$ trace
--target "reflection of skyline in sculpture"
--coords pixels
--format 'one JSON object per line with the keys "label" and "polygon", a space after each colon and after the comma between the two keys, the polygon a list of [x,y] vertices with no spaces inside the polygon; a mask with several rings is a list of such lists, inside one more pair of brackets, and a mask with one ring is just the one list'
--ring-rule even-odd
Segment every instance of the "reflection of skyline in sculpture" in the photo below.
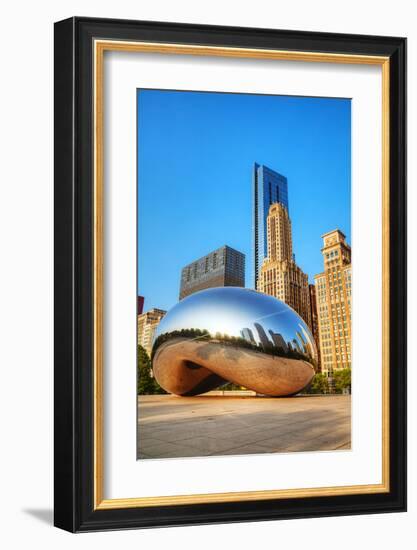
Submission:
{"label": "reflection of skyline in sculpture", "polygon": [[172,308],[161,321],[156,331],[152,352],[153,372],[160,385],[170,392],[185,395],[192,395],[205,392],[229,381],[268,395],[286,395],[297,393],[309,383],[314,373],[317,355],[314,341],[306,324],[291,308],[277,299],[255,291],[234,287],[223,287],[205,290],[191,295]]}
{"label": "reflection of skyline in sculpture", "polygon": [[285,351],[287,351],[288,347],[286,343],[281,334],[277,333],[275,333],[271,330],[269,330],[269,332],[273,341],[275,346],[284,350]]}
{"label": "reflection of skyline in sculpture", "polygon": [[261,344],[264,350],[270,348],[271,346],[271,342],[268,338],[264,329],[261,324],[260,324],[256,322],[255,321],[254,326],[256,330]]}
{"label": "reflection of skyline in sculpture", "polygon": [[[304,321],[288,306],[274,297],[249,289],[244,289],[236,287],[219,287],[197,292],[176,304],[169,312],[175,313],[175,317],[167,314],[161,321],[154,335],[154,340],[163,333],[175,330],[198,328],[203,329],[212,335],[217,333],[248,339],[241,334],[244,329],[250,329],[256,345],[275,346],[273,339],[268,339],[268,330],[280,333],[285,342],[290,343],[302,327],[308,334],[310,330]],[[227,293],[227,307],[225,307],[224,297]],[[276,331],[277,325],[282,330]],[[294,318],[289,312],[295,313]],[[197,301],[199,307],[195,308]],[[287,322],[290,317],[291,323]]]}
{"label": "reflection of skyline in sculpture", "polygon": [[247,340],[249,342],[254,344],[256,343],[254,338],[252,330],[248,328],[245,328],[241,330],[241,334],[243,338]]}

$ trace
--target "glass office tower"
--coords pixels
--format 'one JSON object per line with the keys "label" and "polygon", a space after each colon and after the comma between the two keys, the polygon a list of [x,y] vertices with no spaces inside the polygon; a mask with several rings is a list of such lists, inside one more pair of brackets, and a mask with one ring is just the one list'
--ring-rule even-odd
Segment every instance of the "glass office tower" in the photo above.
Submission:
{"label": "glass office tower", "polygon": [[226,245],[189,264],[182,269],[180,287],[179,299],[181,300],[187,296],[201,290],[216,287],[231,286],[244,287],[245,283],[245,256],[246,255]]}
{"label": "glass office tower", "polygon": [[258,289],[258,278],[261,266],[264,259],[267,255],[267,218],[270,205],[276,202],[283,204],[289,210],[288,197],[287,178],[275,171],[265,166],[255,163],[253,171],[253,249],[254,253],[253,282],[254,288]]}

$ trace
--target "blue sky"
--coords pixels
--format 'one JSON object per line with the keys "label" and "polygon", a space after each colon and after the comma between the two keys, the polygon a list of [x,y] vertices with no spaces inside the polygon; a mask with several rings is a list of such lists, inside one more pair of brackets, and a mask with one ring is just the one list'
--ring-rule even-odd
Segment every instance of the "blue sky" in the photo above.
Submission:
{"label": "blue sky", "polygon": [[342,229],[350,244],[351,218],[351,105],[349,99],[339,99],[153,90],[138,90],[138,294],[145,296],[145,311],[154,307],[169,309],[178,301],[181,268],[220,246],[226,244],[246,254],[246,286],[251,286],[252,261],[252,163],[264,164],[288,177],[289,208],[293,231],[293,246],[297,263],[309,276],[310,282],[323,268],[321,234],[336,228]]}

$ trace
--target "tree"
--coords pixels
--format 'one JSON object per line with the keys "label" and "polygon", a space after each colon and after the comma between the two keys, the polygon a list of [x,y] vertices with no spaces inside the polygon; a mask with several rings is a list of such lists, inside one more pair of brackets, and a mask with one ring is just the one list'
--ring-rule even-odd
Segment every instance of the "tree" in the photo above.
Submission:
{"label": "tree", "polygon": [[139,395],[148,394],[153,394],[153,379],[151,375],[151,362],[149,357],[145,349],[140,345],[138,345],[138,357],[137,366],[138,370],[137,377],[137,391]]}
{"label": "tree", "polygon": [[333,373],[334,385],[336,393],[343,393],[343,390],[348,390],[350,393],[351,387],[351,368],[344,368],[346,369],[335,370]]}
{"label": "tree", "polygon": [[148,354],[144,348],[140,345],[138,345],[138,357],[137,366],[138,370],[137,381],[137,391],[138,395],[143,395],[162,394],[166,393],[158,384],[155,379],[152,375],[151,366],[151,361]]}
{"label": "tree", "polygon": [[316,373],[312,380],[312,381],[308,390],[306,390],[310,393],[317,394],[324,394],[329,392],[329,388],[328,379],[326,375],[321,373]]}
{"label": "tree", "polygon": [[233,391],[245,389],[243,386],[239,385],[230,382],[228,383],[223,385],[218,389],[225,391]]}

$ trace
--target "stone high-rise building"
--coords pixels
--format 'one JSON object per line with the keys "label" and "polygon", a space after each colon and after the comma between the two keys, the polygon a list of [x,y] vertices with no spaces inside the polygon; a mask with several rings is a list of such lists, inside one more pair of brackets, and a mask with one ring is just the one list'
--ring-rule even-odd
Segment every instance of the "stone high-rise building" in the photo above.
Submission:
{"label": "stone high-rise building", "polygon": [[324,262],[324,272],[315,276],[321,359],[321,370],[329,376],[337,369],[350,368],[351,364],[351,248],[346,242],[346,237],[339,229],[322,235],[323,245],[322,251]]}
{"label": "stone high-rise building", "polygon": [[288,186],[286,177],[266,166],[255,163],[253,169],[253,256],[254,260],[253,269],[253,281],[254,287],[258,290],[259,273],[264,259],[267,255],[267,218],[271,204],[276,203],[282,203],[289,211],[288,198]]}
{"label": "stone high-rise building", "polygon": [[303,319],[311,327],[310,297],[309,296],[308,277],[297,265],[294,259],[292,247],[292,236],[291,221],[289,217],[287,208],[282,203],[274,203],[270,206],[267,221],[267,256],[264,260],[260,270],[257,288],[260,291],[275,297],[291,306]]}
{"label": "stone high-rise building", "polygon": [[245,287],[245,255],[242,253],[228,246],[224,246],[182,268],[179,298],[180,300],[191,294],[204,289],[216,287],[232,286]]}
{"label": "stone high-rise building", "polygon": [[310,311],[311,324],[310,327],[316,344],[318,356],[318,369],[320,372],[320,349],[319,326],[319,322],[318,318],[317,305],[316,288],[314,284],[309,284]]}
{"label": "stone high-rise building", "polygon": [[138,344],[142,346],[150,356],[151,353],[154,333],[159,323],[166,313],[166,311],[160,309],[154,308],[146,312],[138,315]]}

